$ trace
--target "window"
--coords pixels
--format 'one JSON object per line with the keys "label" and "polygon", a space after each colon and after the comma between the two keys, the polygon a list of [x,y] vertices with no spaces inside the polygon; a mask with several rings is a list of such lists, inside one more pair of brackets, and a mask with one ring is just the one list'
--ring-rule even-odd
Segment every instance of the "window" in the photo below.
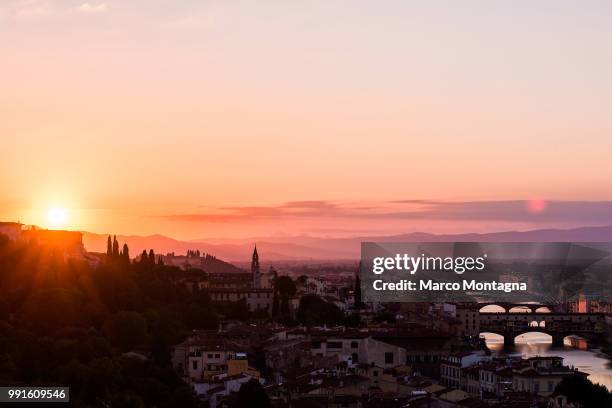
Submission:
{"label": "window", "polygon": [[358,348],[358,343],[357,341],[353,341],[352,343],[351,341],[350,347],[353,348]]}
{"label": "window", "polygon": [[373,375],[374,377],[378,377],[378,370],[374,370],[373,373]]}
{"label": "window", "polygon": [[393,364],[394,358],[393,352],[385,352],[385,364]]}
{"label": "window", "polygon": [[207,357],[208,359],[212,359],[213,358],[213,354],[208,354]]}
{"label": "window", "polygon": [[220,354],[215,354],[214,357],[216,358],[220,358]]}
{"label": "window", "polygon": [[342,348],[342,343],[340,342],[328,342],[327,345],[328,348],[332,349],[338,349]]}
{"label": "window", "polygon": [[193,370],[197,370],[198,366],[198,362],[196,360],[192,360],[192,368]]}

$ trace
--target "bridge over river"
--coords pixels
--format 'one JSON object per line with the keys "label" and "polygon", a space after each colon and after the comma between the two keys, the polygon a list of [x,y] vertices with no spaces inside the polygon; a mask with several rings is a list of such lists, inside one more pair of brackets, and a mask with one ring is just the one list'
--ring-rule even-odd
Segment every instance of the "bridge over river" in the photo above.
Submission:
{"label": "bridge over river", "polygon": [[489,332],[504,336],[504,346],[513,346],[515,337],[530,332],[540,332],[552,336],[554,346],[563,346],[564,338],[571,335],[577,335],[591,340],[600,341],[606,334],[606,315],[602,313],[563,313],[551,312],[545,313],[529,312],[525,313],[509,312],[493,313],[480,311],[479,316],[480,332]]}

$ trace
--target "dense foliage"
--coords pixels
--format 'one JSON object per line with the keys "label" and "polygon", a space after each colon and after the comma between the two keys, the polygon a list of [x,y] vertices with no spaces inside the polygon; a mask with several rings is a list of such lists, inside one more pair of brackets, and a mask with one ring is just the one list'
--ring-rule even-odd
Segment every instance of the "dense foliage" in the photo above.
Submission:
{"label": "dense foliage", "polygon": [[[99,262],[66,256],[59,251],[25,242],[13,242],[0,235],[0,383],[8,385],[70,385],[72,406],[171,407],[190,407],[198,404],[190,388],[175,374],[170,365],[170,346],[184,339],[189,330],[218,328],[218,314],[205,293],[188,290],[179,282],[198,271],[185,271],[156,262],[154,252],[145,253],[138,262],[130,262],[126,245],[119,251],[117,242],[110,242],[109,254],[99,256]],[[235,314],[243,318],[249,317],[238,309]]]}
{"label": "dense foliage", "polygon": [[344,324],[345,317],[343,312],[336,305],[321,298],[315,295],[306,295],[301,297],[296,317],[298,322],[306,326],[312,326],[331,325]]}
{"label": "dense foliage", "polygon": [[573,375],[573,376],[565,378],[558,384],[553,395],[563,395],[571,402],[578,403],[585,408],[589,408],[612,407],[612,393],[603,386],[598,384],[594,384],[585,377],[581,375]]}

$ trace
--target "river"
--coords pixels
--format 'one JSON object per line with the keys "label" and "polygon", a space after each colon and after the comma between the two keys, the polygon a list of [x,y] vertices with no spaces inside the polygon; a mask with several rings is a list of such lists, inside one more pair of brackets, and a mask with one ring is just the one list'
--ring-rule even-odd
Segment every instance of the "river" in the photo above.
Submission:
{"label": "river", "polygon": [[540,333],[529,333],[517,337],[515,341],[515,345],[513,350],[503,351],[503,338],[497,335],[487,333],[484,335],[487,346],[495,355],[521,355],[526,358],[536,356],[556,356],[563,357],[565,365],[576,367],[580,370],[589,374],[588,379],[595,383],[598,383],[605,386],[612,391],[612,365],[608,359],[595,351],[589,350],[580,350],[572,348],[568,346],[562,347],[552,347],[552,341],[550,336]]}

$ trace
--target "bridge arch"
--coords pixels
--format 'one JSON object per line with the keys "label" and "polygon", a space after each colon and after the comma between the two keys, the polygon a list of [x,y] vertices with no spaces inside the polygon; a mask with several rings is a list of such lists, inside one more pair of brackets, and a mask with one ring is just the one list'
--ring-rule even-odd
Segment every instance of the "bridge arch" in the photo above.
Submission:
{"label": "bridge arch", "polygon": [[533,330],[526,331],[519,334],[514,335],[514,340],[515,344],[519,339],[518,343],[528,342],[524,339],[526,335],[537,335],[538,342],[546,343],[547,341],[553,342],[553,336],[549,333],[539,330],[539,326],[535,326]]}
{"label": "bridge arch", "polygon": [[529,306],[518,305],[513,307],[508,310],[509,313],[532,313],[533,311],[531,307]]}
{"label": "bridge arch", "polygon": [[[517,334],[512,332],[508,333],[482,332],[478,335],[484,339],[487,347],[488,348],[493,351],[499,351],[511,348],[516,344],[528,344],[532,342],[544,344],[549,343],[555,346],[563,345],[563,338],[547,332],[541,328],[539,326],[529,327],[528,329]],[[526,339],[527,335],[532,335],[530,339]],[[533,335],[537,335],[534,340]]]}
{"label": "bridge arch", "polygon": [[478,334],[480,338],[484,339],[486,345],[489,350],[496,351],[501,351],[504,347],[505,342],[505,338],[502,334],[493,332],[482,332]]}
{"label": "bridge arch", "polygon": [[547,306],[539,306],[535,311],[535,313],[552,313],[552,310]]}
{"label": "bridge arch", "polygon": [[479,309],[480,314],[481,313],[506,313],[507,311],[504,307],[496,304],[487,304]]}

